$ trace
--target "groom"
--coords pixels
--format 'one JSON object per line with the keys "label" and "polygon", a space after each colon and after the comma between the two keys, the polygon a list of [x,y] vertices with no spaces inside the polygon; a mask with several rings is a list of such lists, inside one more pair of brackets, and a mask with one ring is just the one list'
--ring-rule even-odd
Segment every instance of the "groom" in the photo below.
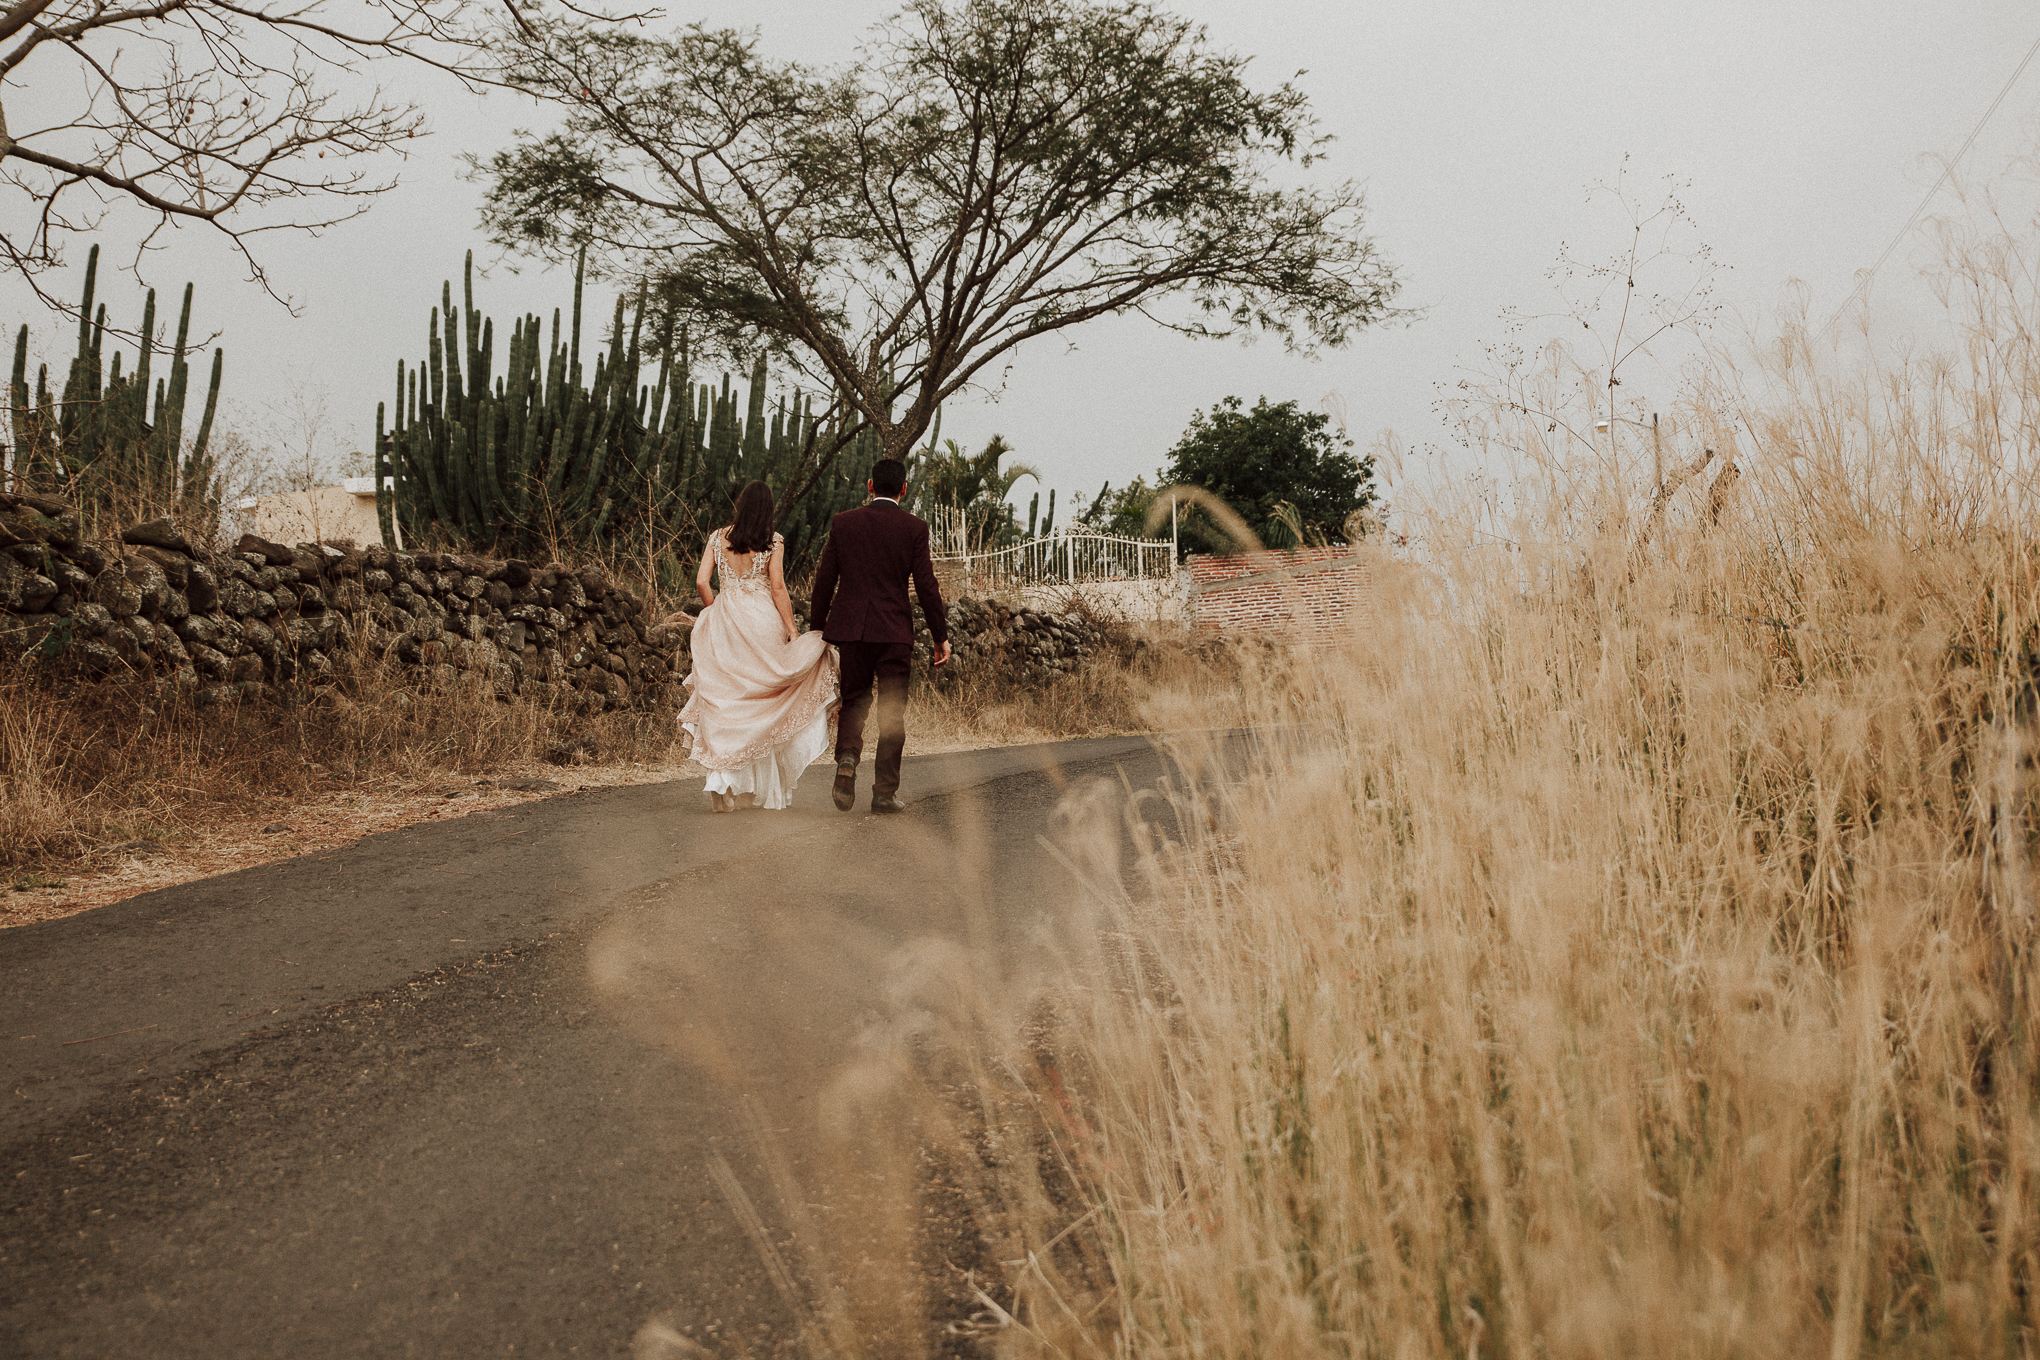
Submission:
{"label": "groom", "polygon": [[867,486],[872,498],[865,506],[835,514],[813,584],[810,623],[839,649],[841,690],[833,800],[839,811],[852,809],[865,725],[875,687],[878,731],[871,812],[882,814],[902,812],[906,806],[897,797],[905,735],[905,708],[915,626],[906,588],[910,575],[933,641],[932,664],[942,666],[950,657],[945,610],[931,564],[929,524],[899,506],[907,474],[902,461],[885,457],[874,464]]}

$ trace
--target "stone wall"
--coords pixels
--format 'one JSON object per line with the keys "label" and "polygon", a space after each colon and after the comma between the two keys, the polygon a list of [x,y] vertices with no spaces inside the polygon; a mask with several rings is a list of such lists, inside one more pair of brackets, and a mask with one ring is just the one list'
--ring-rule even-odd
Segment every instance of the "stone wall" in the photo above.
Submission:
{"label": "stone wall", "polygon": [[[648,618],[644,604],[599,569],[308,543],[289,547],[248,535],[226,554],[197,547],[166,519],[137,524],[110,543],[83,538],[75,511],[57,501],[0,494],[0,658],[86,678],[145,677],[192,688],[204,702],[332,681],[363,661],[391,663],[423,683],[487,682],[500,696],[527,695],[581,711],[680,704],[691,619],[667,626]],[[965,597],[948,605],[957,674],[998,668],[1026,681],[1078,669],[1112,644],[1107,630],[1083,614],[988,597]],[[916,665],[927,675],[928,636],[922,625],[916,647]]]}
{"label": "stone wall", "polygon": [[[1072,672],[1094,659],[1111,645],[1110,635],[1098,622],[1074,611],[1045,610],[994,597],[964,597],[948,603],[948,619],[957,674],[996,669],[1010,671],[1016,678],[1033,680],[1048,674]],[[916,667],[926,667],[929,657],[929,638],[917,605]]]}
{"label": "stone wall", "polygon": [[0,656],[86,677],[137,676],[165,678],[211,700],[293,684],[317,684],[364,660],[394,662],[426,683],[487,682],[501,695],[525,694],[582,711],[675,703],[688,664],[685,627],[667,628],[647,618],[644,604],[597,569],[319,544],[282,545],[245,535],[228,554],[197,548],[167,519],[137,524],[108,544],[85,540],[72,508],[43,498],[0,495]]}

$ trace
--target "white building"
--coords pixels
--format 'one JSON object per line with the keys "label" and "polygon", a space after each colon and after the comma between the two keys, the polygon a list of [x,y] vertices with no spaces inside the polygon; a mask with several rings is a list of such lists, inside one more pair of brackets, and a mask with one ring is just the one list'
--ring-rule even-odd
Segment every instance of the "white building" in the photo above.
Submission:
{"label": "white building", "polygon": [[361,477],[303,492],[290,492],[241,500],[234,508],[248,529],[258,536],[279,543],[350,541],[361,547],[381,541],[373,477]]}

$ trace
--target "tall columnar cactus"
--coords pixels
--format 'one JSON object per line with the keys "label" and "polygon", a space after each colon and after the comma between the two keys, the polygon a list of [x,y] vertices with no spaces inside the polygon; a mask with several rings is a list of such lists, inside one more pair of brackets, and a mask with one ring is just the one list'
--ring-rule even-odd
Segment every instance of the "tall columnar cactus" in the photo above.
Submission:
{"label": "tall columnar cactus", "polygon": [[187,354],[193,296],[190,284],[185,289],[167,376],[156,377],[151,404],[156,318],[156,292],[146,294],[136,366],[124,376],[118,351],[105,368],[106,308],[95,304],[97,245],[88,255],[77,343],[60,397],[50,392],[48,366],[40,365],[32,404],[27,379],[28,326],[18,330],[9,393],[12,438],[10,478],[16,488],[64,497],[78,504],[90,527],[175,512],[192,529],[210,529],[217,521],[220,493],[208,447],[223,373],[223,353],[215,349],[203,414],[195,438],[185,443],[184,420],[189,381]]}
{"label": "tall columnar cactus", "polygon": [[[577,262],[571,328],[564,334],[557,309],[548,332],[535,313],[515,320],[509,330],[503,373],[495,370],[493,322],[475,311],[471,252],[457,311],[449,280],[430,319],[424,360],[397,366],[395,401],[378,405],[376,447],[379,522],[385,541],[432,541],[527,557],[572,548],[655,557],[697,552],[705,531],[724,521],[735,489],[754,476],[782,490],[818,420],[801,394],[772,403],[764,357],[754,363],[747,393],[735,392],[726,373],[717,387],[695,380],[687,333],[645,336],[646,300],[616,300],[607,342],[584,371],[580,337],[586,261]],[[814,538],[810,521],[851,503],[839,477],[816,488],[801,507],[786,507],[783,526],[796,555]],[[647,338],[661,357],[655,381],[643,382]]]}

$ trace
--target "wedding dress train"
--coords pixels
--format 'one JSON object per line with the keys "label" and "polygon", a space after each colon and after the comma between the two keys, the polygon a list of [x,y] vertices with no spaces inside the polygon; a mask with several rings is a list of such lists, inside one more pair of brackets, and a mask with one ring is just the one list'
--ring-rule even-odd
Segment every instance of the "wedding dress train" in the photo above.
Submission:
{"label": "wedding dress train", "polygon": [[693,758],[710,772],[705,790],[711,794],[754,795],[758,807],[787,808],[801,771],[832,746],[839,689],[837,658],[818,630],[788,640],[771,596],[767,569],[770,552],[758,552],[741,577],[733,571],[724,553],[725,530],[709,538],[722,591],[700,613],[691,634],[692,670],[684,683],[691,693],[680,715],[680,725],[693,737]]}

